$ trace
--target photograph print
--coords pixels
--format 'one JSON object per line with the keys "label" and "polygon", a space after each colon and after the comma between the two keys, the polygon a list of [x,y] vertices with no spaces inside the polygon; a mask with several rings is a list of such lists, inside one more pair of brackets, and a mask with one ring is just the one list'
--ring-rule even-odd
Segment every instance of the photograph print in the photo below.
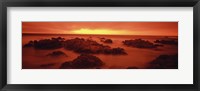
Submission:
{"label": "photograph print", "polygon": [[129,70],[130,69],[178,69],[178,22],[22,22],[22,69],[125,69]]}

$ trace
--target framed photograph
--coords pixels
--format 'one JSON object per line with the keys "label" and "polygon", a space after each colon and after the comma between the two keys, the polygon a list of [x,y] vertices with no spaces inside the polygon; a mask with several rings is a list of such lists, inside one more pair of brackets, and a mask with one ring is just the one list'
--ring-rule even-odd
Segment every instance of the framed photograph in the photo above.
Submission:
{"label": "framed photograph", "polygon": [[76,91],[81,90],[108,90],[141,91],[153,91],[157,90],[162,91],[199,91],[199,65],[198,51],[199,45],[198,38],[200,5],[199,0],[152,0],[103,0],[99,1],[89,0],[48,0],[44,1],[38,0],[31,1],[19,0],[1,1],[1,25],[0,49],[1,73],[1,90],[30,90],[34,89],[41,90],[72,90]]}

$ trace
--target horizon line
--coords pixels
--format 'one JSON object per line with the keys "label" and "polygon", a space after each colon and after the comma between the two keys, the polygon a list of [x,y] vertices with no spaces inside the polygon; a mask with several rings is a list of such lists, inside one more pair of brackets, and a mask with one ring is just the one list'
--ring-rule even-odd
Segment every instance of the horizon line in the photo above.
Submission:
{"label": "horizon line", "polygon": [[[61,33],[21,33],[24,34],[44,34],[48,35],[46,34],[56,35],[60,34],[61,35],[67,35],[67,34]],[[70,35],[117,35],[115,34],[69,34]],[[177,36],[175,35],[131,35],[134,36],[174,36],[178,37],[178,34]],[[121,34],[125,36],[131,36],[127,34],[128,35]]]}

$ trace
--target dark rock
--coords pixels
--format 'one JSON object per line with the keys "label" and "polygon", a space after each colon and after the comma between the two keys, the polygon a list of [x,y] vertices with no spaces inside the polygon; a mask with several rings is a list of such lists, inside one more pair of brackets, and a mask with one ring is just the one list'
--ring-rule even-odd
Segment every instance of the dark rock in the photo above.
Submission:
{"label": "dark rock", "polygon": [[26,44],[22,47],[33,47],[34,43],[33,41],[28,41],[30,42]]}
{"label": "dark rock", "polygon": [[56,38],[51,38],[59,41],[64,41],[65,39],[66,38],[58,37]]}
{"label": "dark rock", "polygon": [[39,42],[34,43],[34,48],[39,49],[55,49],[63,47],[62,46],[61,40],[60,42],[58,39],[51,38],[53,39],[46,39],[37,41]]}
{"label": "dark rock", "polygon": [[66,40],[64,44],[64,48],[70,50],[72,50],[78,53],[87,53],[100,54],[98,53],[105,54],[113,54],[115,55],[126,54],[125,50],[122,48],[111,48],[110,46],[106,46],[102,44],[99,44],[98,42],[91,40],[87,40],[80,38],[76,38],[74,39]]}
{"label": "dark rock", "polygon": [[116,54],[114,55],[121,54],[127,54],[123,48],[121,48],[117,47],[119,48],[114,48],[111,50],[111,54]]}
{"label": "dark rock", "polygon": [[124,67],[122,66],[117,66],[113,65],[113,66],[108,67],[108,69],[124,69]]}
{"label": "dark rock", "polygon": [[127,40],[123,41],[123,44],[129,46],[139,48],[154,48],[158,47],[154,44],[148,41],[140,39],[136,39],[134,40]]}
{"label": "dark rock", "polygon": [[48,67],[53,66],[56,64],[54,63],[51,63],[47,64],[43,64],[39,66],[42,67],[46,67],[44,68]]}
{"label": "dark rock", "polygon": [[49,56],[56,57],[59,56],[67,56],[64,52],[60,51],[55,51],[46,55]]}
{"label": "dark rock", "polygon": [[178,69],[178,54],[174,55],[161,55],[154,60],[150,62],[148,67],[146,68],[153,69]]}
{"label": "dark rock", "polygon": [[101,38],[100,39],[100,40],[104,40],[107,39],[103,37]]}
{"label": "dark rock", "polygon": [[127,69],[138,69],[138,67],[132,66],[131,67],[127,67]]}
{"label": "dark rock", "polygon": [[159,44],[153,44],[157,47],[163,47],[165,45]]}
{"label": "dark rock", "polygon": [[167,36],[167,38],[154,41],[154,43],[166,44],[173,45],[178,45],[178,40],[177,39],[169,38]]}
{"label": "dark rock", "polygon": [[110,44],[114,42],[110,39],[101,38],[101,40],[100,38],[101,42]]}
{"label": "dark rock", "polygon": [[77,57],[77,58],[72,61],[66,62],[63,63],[60,68],[65,69],[84,69],[95,68],[99,68],[105,64],[97,57],[89,54],[81,54],[81,55]]}
{"label": "dark rock", "polygon": [[62,63],[63,64],[59,67],[62,69],[75,69],[75,67],[71,61],[70,62],[66,62]]}
{"label": "dark rock", "polygon": [[55,49],[63,47],[64,38],[58,37],[58,38],[44,39],[37,41],[38,40],[31,41],[27,44],[24,45],[24,47],[34,47],[36,49]]}

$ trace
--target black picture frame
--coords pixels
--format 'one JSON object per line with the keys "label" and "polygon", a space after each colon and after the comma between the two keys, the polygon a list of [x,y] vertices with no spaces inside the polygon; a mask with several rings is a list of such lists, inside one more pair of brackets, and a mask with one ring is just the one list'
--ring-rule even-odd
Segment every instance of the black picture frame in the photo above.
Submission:
{"label": "black picture frame", "polygon": [[[198,35],[200,35],[200,32],[198,32],[200,29],[200,0],[1,0],[0,3],[0,21],[1,19],[0,26],[0,55],[0,89],[4,91],[16,90],[17,91],[26,91],[45,90],[50,91],[48,90],[57,91],[59,90],[64,91],[68,90],[70,91],[74,91],[87,90],[91,91],[96,90],[96,91],[100,90],[104,90],[106,91],[110,90],[121,91],[199,91],[199,86],[200,88],[199,81],[199,76],[200,72],[199,68],[200,64],[198,55],[199,49],[199,39]],[[80,84],[72,85],[74,84],[60,85],[54,84],[50,85],[46,84],[40,84],[34,85],[28,84],[24,85],[20,84],[7,84],[7,7],[25,7],[23,6],[28,7],[79,7],[193,7],[193,17],[194,15],[193,21],[194,25],[193,26],[194,30],[193,31],[193,41],[194,45],[193,47],[194,53],[193,57],[194,57],[193,61],[194,71],[193,78],[194,84],[161,84],[141,84],[143,85],[136,84],[130,85],[132,84],[116,84],[118,85],[112,84]]]}

